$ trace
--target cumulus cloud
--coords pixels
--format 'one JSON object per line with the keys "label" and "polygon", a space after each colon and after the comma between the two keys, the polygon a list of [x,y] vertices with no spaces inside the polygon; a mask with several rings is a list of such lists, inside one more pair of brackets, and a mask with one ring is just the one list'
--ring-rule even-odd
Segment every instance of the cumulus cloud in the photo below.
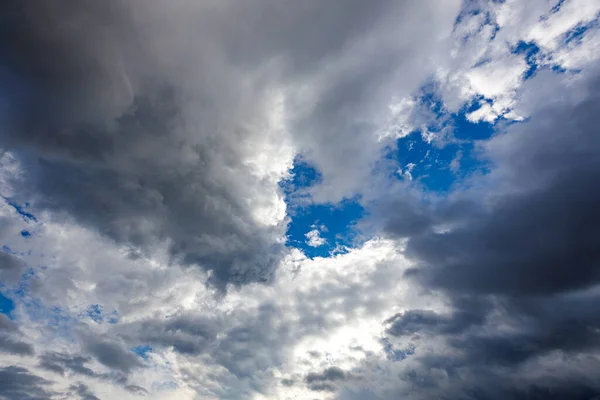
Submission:
{"label": "cumulus cloud", "polygon": [[307,245],[313,247],[318,247],[323,245],[327,242],[326,239],[321,237],[320,235],[320,231],[318,229],[314,229],[305,234],[305,235],[307,239]]}
{"label": "cumulus cloud", "polygon": [[[273,399],[563,399],[589,399],[600,394],[599,226],[599,142],[595,119],[600,105],[598,2],[585,0],[429,1],[174,1],[59,1],[7,2],[0,15],[0,302],[10,303],[11,313],[0,315],[0,398],[13,399]],[[309,214],[315,205],[334,206],[345,198],[363,207],[353,245],[324,257],[308,258],[300,248],[325,246],[324,225],[310,225],[299,231],[299,249],[285,239],[294,218],[325,221]],[[438,153],[424,172],[420,160],[404,159],[399,141],[420,134],[415,151]],[[286,188],[296,159],[314,167],[318,179]],[[451,182],[447,191],[426,185],[441,171]],[[341,222],[334,220],[325,222],[333,236]]]}
{"label": "cumulus cloud", "polygon": [[[4,71],[5,100],[9,104],[7,129],[3,130],[3,146],[18,153],[25,173],[18,189],[21,198],[28,192],[37,208],[66,213],[81,222],[116,240],[148,251],[158,241],[169,241],[172,256],[185,263],[198,265],[212,272],[215,284],[268,280],[282,249],[277,239],[283,232],[282,218],[268,210],[282,206],[276,185],[288,166],[283,128],[276,123],[277,87],[262,84],[258,67],[241,71],[223,60],[223,68],[232,68],[225,78],[216,79],[216,60],[225,56],[218,51],[201,51],[175,66],[167,65],[169,57],[177,59],[187,54],[183,44],[177,41],[178,29],[162,36],[160,28],[170,26],[191,27],[178,12],[164,13],[160,4],[148,5],[142,9],[126,2],[113,1],[101,5],[77,2],[11,4],[7,18],[2,58]],[[268,167],[253,156],[264,146],[276,146],[272,154],[281,154],[280,160],[270,159]],[[198,5],[190,10],[195,13],[222,12]],[[165,22],[156,26],[158,14]],[[160,40],[171,40],[166,46]]]}

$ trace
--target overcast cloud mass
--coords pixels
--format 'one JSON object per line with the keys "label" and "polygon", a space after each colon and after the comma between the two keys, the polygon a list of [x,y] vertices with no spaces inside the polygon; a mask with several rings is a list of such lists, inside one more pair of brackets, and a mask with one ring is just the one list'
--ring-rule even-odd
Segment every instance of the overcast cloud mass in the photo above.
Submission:
{"label": "overcast cloud mass", "polygon": [[600,92],[600,3],[596,0],[301,0],[106,0],[7,0],[0,7],[0,400],[213,399],[423,400],[600,399]]}

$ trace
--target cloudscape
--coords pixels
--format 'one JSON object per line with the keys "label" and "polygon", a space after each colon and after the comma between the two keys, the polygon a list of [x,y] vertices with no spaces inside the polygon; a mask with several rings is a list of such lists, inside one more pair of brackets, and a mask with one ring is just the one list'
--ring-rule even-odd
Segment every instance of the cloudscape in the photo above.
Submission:
{"label": "cloudscape", "polygon": [[594,0],[30,0],[5,0],[0,7],[0,400],[223,399],[280,400],[413,400],[600,399],[600,122],[600,1]]}

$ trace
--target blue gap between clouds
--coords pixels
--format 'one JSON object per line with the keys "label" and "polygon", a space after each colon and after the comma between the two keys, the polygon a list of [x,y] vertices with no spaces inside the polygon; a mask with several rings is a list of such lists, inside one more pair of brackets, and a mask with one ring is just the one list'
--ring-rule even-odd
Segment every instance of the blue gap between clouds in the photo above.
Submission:
{"label": "blue gap between clouds", "polygon": [[12,312],[15,308],[15,303],[11,299],[7,297],[1,292],[0,293],[0,313],[6,314],[8,317],[12,319]]}
{"label": "blue gap between clouds", "polygon": [[133,348],[130,350],[145,360],[149,359],[148,358],[148,353],[152,352],[153,348],[149,345],[139,345]]}
{"label": "blue gap between clouds", "polygon": [[[451,135],[442,142],[435,141],[428,143],[418,131],[399,139],[396,148],[386,157],[394,159],[399,163],[401,168],[396,176],[400,179],[408,179],[407,170],[414,180],[422,184],[427,190],[443,193],[449,192],[453,185],[477,171],[485,171],[485,164],[476,157],[475,145],[477,141],[488,140],[494,133],[494,126],[486,122],[473,123],[467,120],[466,115],[480,107],[487,99],[477,98],[454,115],[446,111],[440,98],[436,95],[434,85],[423,85],[420,102],[434,114],[435,120],[427,129],[444,137],[444,132],[452,131]],[[365,211],[357,198],[345,200],[337,204],[315,204],[310,201],[309,188],[322,182],[322,177],[318,170],[298,156],[294,162],[291,172],[292,177],[280,184],[284,192],[290,218],[287,233],[287,245],[301,250],[309,257],[328,257],[337,249],[352,246],[358,235],[356,224],[364,215]],[[325,244],[315,247],[309,246],[306,234],[316,228],[321,238],[325,240]]]}
{"label": "blue gap between clouds", "polygon": [[99,324],[106,322],[110,324],[115,324],[119,321],[117,312],[113,310],[112,312],[106,313],[103,306],[99,304],[93,304],[88,307],[86,311],[87,316],[94,321]]}
{"label": "blue gap between clouds", "polygon": [[525,80],[529,79],[534,76],[538,69],[538,62],[537,57],[541,49],[533,42],[519,41],[516,46],[512,49],[512,53],[515,54],[524,55],[528,66],[528,69],[523,76]]}
{"label": "blue gap between clouds", "polygon": [[566,0],[558,0],[556,4],[552,7],[551,12],[551,13],[555,13],[559,11],[563,4]]}
{"label": "blue gap between clouds", "polygon": [[475,171],[484,170],[485,164],[476,157],[475,145],[477,141],[488,140],[494,133],[494,125],[487,122],[472,123],[465,116],[476,110],[488,100],[482,97],[476,98],[457,113],[448,113],[444,107],[442,101],[436,93],[434,85],[428,84],[421,88],[420,103],[430,110],[435,117],[433,122],[427,127],[428,131],[434,133],[438,138],[429,142],[425,139],[420,131],[415,131],[407,136],[398,139],[395,154],[391,156],[401,165],[397,175],[400,180],[410,179],[423,185],[425,189],[433,192],[444,193],[449,192],[454,184],[469,176]]}
{"label": "blue gap between clouds", "polygon": [[[27,211],[31,204],[27,203],[21,206],[11,198],[0,196],[7,204],[11,207],[27,222],[38,222],[37,218],[31,213]],[[11,319],[13,318],[12,313],[15,308],[15,303],[11,298],[7,297],[4,293],[0,292],[0,313],[4,313]],[[1,251],[14,255],[19,255],[15,252],[7,245],[2,245]],[[27,230],[22,230],[19,235],[27,240],[32,234]],[[18,296],[23,296],[24,294],[21,287],[20,289],[13,293]],[[0,286],[4,286],[4,282],[0,282]],[[28,272],[26,272],[22,275],[26,276]]]}
{"label": "blue gap between clouds", "polygon": [[[311,202],[310,197],[307,193],[307,189],[321,182],[323,178],[316,168],[297,156],[294,162],[291,172],[291,178],[280,183],[284,193],[290,219],[287,232],[287,245],[302,250],[309,258],[320,257],[327,257],[336,252],[345,252],[344,247],[351,247],[357,235],[355,224],[364,215],[364,209],[360,204],[358,198],[348,199],[336,204],[315,204]],[[315,247],[309,246],[306,234],[315,229],[319,230],[319,236],[326,241],[321,245]]]}
{"label": "blue gap between clouds", "polygon": [[384,352],[386,353],[387,359],[393,362],[404,361],[409,357],[415,354],[416,350],[415,346],[411,344],[407,345],[407,347],[403,349],[398,349],[394,348],[387,338],[382,338],[381,342]]}
{"label": "blue gap between clouds", "polygon": [[[4,313],[12,320],[12,312],[15,308],[15,304],[13,300],[5,295],[3,292],[0,292],[0,313]],[[10,254],[15,254],[9,246],[3,245],[1,251]],[[0,287],[6,289],[4,282],[0,281]]]}
{"label": "blue gap between clouds", "polygon": [[[23,274],[16,290],[10,292],[23,301],[23,305],[27,310],[30,317],[42,319],[49,319],[49,325],[58,330],[64,331],[66,326],[71,322],[76,319],[88,317],[97,323],[102,323],[115,324],[119,322],[119,314],[115,311],[109,312],[105,311],[103,306],[99,304],[90,305],[82,314],[75,316],[71,316],[64,310],[59,307],[54,307],[46,308],[39,300],[33,299],[29,299],[26,297],[29,287],[30,281],[36,274],[34,269],[28,268]],[[32,206],[27,202],[21,205],[12,199],[2,196],[2,199],[18,213],[27,223],[38,222],[37,217],[27,210]],[[7,314],[12,319],[11,313],[15,308],[15,302],[0,292],[0,312]],[[33,235],[30,230],[24,229],[19,234],[24,239],[28,239]],[[3,245],[1,250],[10,254],[19,255],[6,245]],[[48,267],[42,266],[39,268],[43,270]],[[0,281],[0,288],[5,286]]]}
{"label": "blue gap between clouds", "polygon": [[12,199],[2,196],[2,199],[18,213],[24,220],[28,222],[31,221],[36,222],[38,221],[36,217],[36,216],[26,210],[30,207],[30,203],[26,203],[22,206],[17,203]]}
{"label": "blue gap between clouds", "polygon": [[[539,68],[539,58],[540,48],[533,42],[519,41],[516,46],[512,49],[513,54],[517,54],[524,55],[529,68],[525,73],[523,77],[526,80],[531,78],[535,75]],[[586,24],[579,24],[567,32],[563,35],[564,45],[575,46],[579,45],[587,32],[591,29],[595,28],[600,22],[600,15]],[[556,63],[549,68],[553,71],[559,73],[564,73],[568,71]],[[558,12],[564,1],[559,1],[556,6],[552,9],[551,13],[555,13]],[[570,71],[577,73],[577,70]],[[546,61],[551,61],[551,59]]]}
{"label": "blue gap between clouds", "polygon": [[[468,18],[474,17],[480,15],[483,11],[476,0],[465,0],[462,9],[456,19],[455,19],[453,28],[454,30]],[[492,35],[491,39],[494,39],[497,33],[500,29],[500,27],[496,22],[492,14],[488,10],[485,14],[485,18],[482,24],[478,28],[476,32],[469,34],[462,38],[463,42],[464,43],[481,31],[487,24],[493,27]],[[505,2],[503,0],[492,0],[492,2],[499,3]]]}

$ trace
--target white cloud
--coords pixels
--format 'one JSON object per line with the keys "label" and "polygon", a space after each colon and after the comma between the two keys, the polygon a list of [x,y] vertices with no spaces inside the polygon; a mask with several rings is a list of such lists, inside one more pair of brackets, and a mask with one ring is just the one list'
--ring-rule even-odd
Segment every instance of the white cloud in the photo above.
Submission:
{"label": "white cloud", "polygon": [[396,172],[405,179],[409,181],[413,181],[412,171],[416,165],[417,164],[412,163],[408,163],[404,168],[401,168]]}
{"label": "white cloud", "polygon": [[478,96],[484,96],[490,103],[469,114],[471,120],[492,122],[501,116],[508,119],[519,120],[528,116],[513,112],[518,91],[525,80],[525,73],[529,67],[523,54],[513,54],[513,49],[521,42],[531,42],[541,48],[534,61],[538,68],[556,65],[569,69],[575,69],[590,65],[598,58],[594,50],[598,45],[597,26],[583,33],[580,43],[566,43],[565,34],[574,27],[586,25],[597,18],[600,7],[595,1],[565,0],[556,13],[551,11],[554,4],[545,0],[526,1],[510,0],[501,3],[481,2],[478,14],[466,14],[454,31],[455,44],[447,59],[438,66],[436,77],[446,106],[449,111],[455,112]]}
{"label": "white cloud", "polygon": [[314,229],[305,234],[306,239],[308,240],[306,242],[308,246],[315,247],[319,247],[327,243],[326,239],[321,237],[320,235],[320,231],[318,229]]}
{"label": "white cloud", "polygon": [[467,114],[466,117],[469,121],[476,123],[482,121],[489,122],[493,122],[497,119],[498,115],[490,105],[485,103],[480,107],[472,112]]}
{"label": "white cloud", "polygon": [[561,36],[578,25],[584,25],[589,22],[598,17],[600,10],[600,6],[597,1],[591,0],[567,0],[561,5],[559,10],[538,21],[531,28],[525,39],[530,41],[534,41],[541,47],[548,51],[556,50],[562,47]]}
{"label": "white cloud", "polygon": [[[133,370],[128,379],[129,384],[141,386],[150,392],[149,398],[219,398],[242,395],[261,399],[254,388],[258,385],[268,398],[285,398],[294,394],[320,396],[304,387],[303,376],[329,363],[345,368],[354,368],[370,352],[380,353],[381,321],[400,310],[435,301],[433,297],[421,295],[400,277],[410,264],[399,252],[394,242],[374,239],[345,254],[311,260],[293,251],[280,266],[272,285],[252,284],[238,289],[231,287],[224,297],[205,287],[206,274],[169,263],[159,247],[152,258],[131,256],[131,249],[125,249],[87,229],[70,223],[47,222],[48,214],[39,215],[40,222],[27,227],[35,234],[25,242],[16,235],[25,223],[4,203],[1,209],[16,225],[0,238],[15,251],[21,253],[29,249],[23,257],[34,270],[28,296],[16,299],[16,312],[26,339],[34,344],[40,354],[48,349],[73,354],[87,354],[81,343],[70,344],[70,334],[80,338],[101,335],[105,341],[125,338],[126,347],[149,344],[152,348],[146,367]],[[188,356],[169,347],[197,343],[199,331],[187,331],[187,320],[193,325],[200,315],[218,331],[212,346],[216,348],[201,356]],[[96,395],[135,398],[121,385],[105,380],[77,375]],[[54,390],[64,391],[71,380],[40,369],[35,358],[4,359],[29,368],[32,373],[52,379]],[[87,317],[86,308],[94,304],[101,304],[105,310],[116,311],[120,321],[116,324],[97,323]],[[234,335],[246,329],[256,341],[249,359],[234,346],[244,346],[245,340]],[[264,318],[264,328],[273,332],[264,344],[254,325],[256,318]],[[107,369],[93,357],[86,366],[100,374]],[[292,388],[281,384],[280,380],[287,377],[297,382]],[[316,228],[310,238],[313,242],[322,240]],[[35,316],[26,305],[38,301]],[[258,365],[263,373],[244,375],[242,371],[255,371]],[[171,321],[179,328],[160,328]],[[43,327],[57,317],[59,325]],[[233,351],[231,359],[222,356],[228,351]],[[55,312],[62,309],[60,318]]]}

